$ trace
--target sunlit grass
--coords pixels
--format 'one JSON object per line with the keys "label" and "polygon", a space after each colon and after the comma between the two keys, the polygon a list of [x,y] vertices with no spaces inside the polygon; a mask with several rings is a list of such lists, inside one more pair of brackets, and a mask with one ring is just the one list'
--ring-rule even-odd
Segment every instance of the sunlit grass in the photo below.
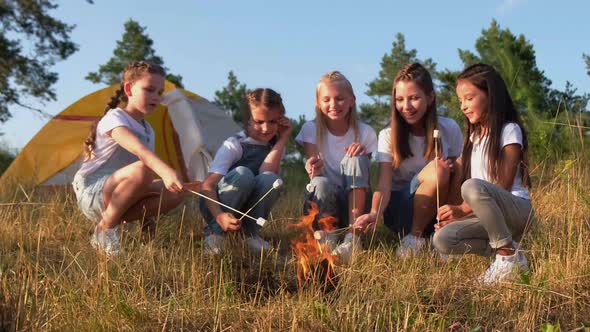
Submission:
{"label": "sunlit grass", "polygon": [[[92,227],[76,208],[74,196],[68,193],[46,194],[17,187],[5,194],[0,216],[0,329],[35,330],[269,330],[355,331],[378,330],[446,330],[451,326],[459,330],[538,330],[558,326],[565,330],[589,328],[590,320],[590,195],[590,169],[582,159],[544,166],[542,178],[540,168],[535,169],[537,187],[531,192],[537,220],[522,243],[532,270],[515,282],[485,288],[475,281],[489,263],[489,259],[471,255],[443,263],[432,251],[406,261],[395,257],[396,240],[382,226],[377,232],[370,248],[358,254],[349,267],[338,268],[339,277],[336,289],[326,292],[320,283],[299,289],[296,278],[296,268],[289,246],[289,229],[285,226],[299,217],[305,178],[292,170],[286,177],[286,191],[273,211],[264,234],[278,249],[260,257],[249,255],[240,236],[228,236],[225,256],[214,258],[204,256],[201,243],[203,223],[193,198],[169,215],[161,217],[154,241],[145,242],[138,227],[128,225],[124,238],[124,253],[115,259],[107,259],[93,251],[88,241]],[[365,248],[371,241],[371,236],[364,236]]]}

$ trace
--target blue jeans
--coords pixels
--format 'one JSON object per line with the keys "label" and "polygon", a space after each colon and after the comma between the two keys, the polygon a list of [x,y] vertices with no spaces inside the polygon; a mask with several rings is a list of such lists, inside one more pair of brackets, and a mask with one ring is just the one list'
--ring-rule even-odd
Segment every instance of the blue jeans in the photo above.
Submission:
{"label": "blue jeans", "polygon": [[[389,202],[383,213],[384,223],[391,231],[403,237],[405,235],[410,234],[413,220],[414,196],[420,184],[418,178],[418,174],[412,178],[409,184],[399,191],[392,191]],[[434,225],[436,222],[436,218],[433,219],[424,230],[423,235],[426,237],[430,235],[434,232]]]}
{"label": "blue jeans", "polygon": [[[371,201],[369,178],[369,169],[370,161],[367,156],[355,156],[353,157],[344,157],[340,164],[341,176],[340,183],[331,183],[326,176],[316,176],[311,180],[311,184],[314,188],[313,192],[305,191],[304,213],[307,214],[310,208],[310,201],[316,203],[319,208],[318,219],[325,215],[337,217],[339,221],[338,227],[344,227],[348,226],[348,213],[351,207],[348,206],[348,194],[351,189],[362,188],[367,188],[366,196],[365,211],[360,212],[365,213],[370,210],[370,199]],[[317,217],[314,223],[314,227],[318,230]]]}
{"label": "blue jeans", "polygon": [[[254,176],[253,172],[245,166],[238,166],[224,176],[217,185],[217,193],[219,201],[240,211],[245,212],[249,210],[273,185],[274,181],[280,177],[277,174],[268,172]],[[247,214],[254,218],[267,218],[272,207],[278,198],[279,194],[278,190],[274,189],[253,209]],[[210,212],[205,203],[205,199],[201,198],[199,207],[207,225],[205,229],[205,235],[215,233],[221,235],[225,233]],[[257,225],[255,221],[245,216],[242,220],[242,229],[247,236],[255,235],[259,233],[261,226]],[[221,206],[223,211],[232,213],[238,219],[242,216]]]}

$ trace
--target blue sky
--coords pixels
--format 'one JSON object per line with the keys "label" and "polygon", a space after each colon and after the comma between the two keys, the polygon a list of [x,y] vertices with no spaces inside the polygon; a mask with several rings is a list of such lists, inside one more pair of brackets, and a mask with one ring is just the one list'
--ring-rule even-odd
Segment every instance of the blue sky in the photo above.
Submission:
{"label": "blue sky", "polygon": [[[227,84],[227,73],[232,69],[248,87],[271,87],[282,94],[289,116],[296,117],[300,114],[313,118],[314,88],[320,76],[330,70],[339,69],[351,80],[359,103],[368,102],[369,98],[365,96],[366,84],[378,76],[382,56],[390,51],[395,34],[399,32],[405,34],[407,47],[417,49],[419,58],[431,57],[437,64],[437,68],[462,69],[456,49],[473,49],[476,40],[493,19],[516,34],[523,34],[535,47],[538,65],[553,82],[553,88],[563,89],[568,79],[581,92],[590,92],[590,78],[586,73],[582,53],[590,54],[590,1],[583,0],[575,1],[492,0],[482,1],[303,1],[207,1],[95,0],[93,6],[82,0],[63,1],[53,15],[76,27],[71,37],[79,46],[79,51],[53,68],[59,75],[59,81],[55,86],[58,99],[43,106],[32,100],[24,100],[28,104],[40,107],[50,114],[56,114],[83,96],[103,87],[83,80],[87,73],[96,70],[110,58],[116,43],[122,36],[124,22],[131,18],[140,22],[154,42],[154,47],[172,73],[183,75],[186,88],[212,101],[215,91]],[[0,126],[0,141],[12,148],[21,149],[48,120],[13,106],[13,118]]]}

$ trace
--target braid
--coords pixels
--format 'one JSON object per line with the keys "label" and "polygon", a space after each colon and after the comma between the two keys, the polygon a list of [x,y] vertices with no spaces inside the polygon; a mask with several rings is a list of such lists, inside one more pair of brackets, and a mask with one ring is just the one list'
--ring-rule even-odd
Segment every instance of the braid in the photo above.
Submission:
{"label": "braid", "polygon": [[117,107],[122,102],[126,103],[128,100],[126,93],[125,95],[124,87],[126,83],[132,83],[138,80],[146,73],[160,75],[165,77],[165,71],[162,66],[148,61],[135,61],[128,64],[124,70],[119,88],[115,92],[107,104],[101,117],[95,121],[90,130],[89,134],[84,142],[84,153],[87,160],[92,158],[93,151],[95,147],[96,134],[98,122],[106,115],[108,111]]}
{"label": "braid", "polygon": [[116,108],[120,103],[122,101],[126,101],[126,96],[124,93],[124,85],[125,84],[121,83],[119,88],[115,92],[111,99],[105,108],[103,114],[93,124],[87,137],[84,142],[84,149],[86,160],[91,159],[95,145],[96,136],[97,130],[97,126],[99,122],[109,110]]}

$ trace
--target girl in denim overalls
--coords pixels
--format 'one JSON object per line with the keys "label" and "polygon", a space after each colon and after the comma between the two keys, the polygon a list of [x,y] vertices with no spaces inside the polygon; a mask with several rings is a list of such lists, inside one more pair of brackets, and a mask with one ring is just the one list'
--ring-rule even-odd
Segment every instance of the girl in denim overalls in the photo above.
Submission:
{"label": "girl in denim overalls", "polygon": [[[319,216],[329,215],[339,218],[339,227],[347,227],[354,224],[355,218],[364,213],[369,189],[369,175],[370,155],[377,150],[377,140],[375,132],[371,127],[359,121],[356,109],[356,99],[350,82],[339,71],[332,71],[321,77],[316,90],[316,121],[305,122],[295,141],[303,145],[306,158],[305,168],[310,177],[311,182],[306,194],[305,210],[309,210],[308,201],[316,202],[319,207]],[[348,262],[352,255],[353,243],[360,244],[359,238],[351,231],[347,232],[342,243],[332,251],[344,262]],[[330,248],[335,245],[337,239],[328,231],[325,241]]]}
{"label": "girl in denim overalls", "polygon": [[[165,212],[180,204],[183,198],[183,183],[176,171],[164,163],[154,152],[154,131],[144,117],[152,113],[159,104],[164,90],[165,73],[162,67],[152,63],[142,61],[131,63],[125,68],[121,85],[109,102],[101,119],[93,126],[85,144],[86,158],[74,178],[73,185],[77,198],[79,208],[88,218],[96,223],[95,231],[91,239],[92,246],[112,256],[117,255],[120,250],[120,225],[123,220],[131,221],[154,216],[159,212]],[[154,172],[160,176],[163,180],[154,180]],[[123,108],[117,108],[121,101],[126,102]]]}
{"label": "girl in denim overalls", "polygon": [[[207,177],[202,186],[202,194],[243,212],[248,211],[272,186],[279,177],[280,165],[292,127],[291,123],[285,116],[285,109],[280,95],[271,89],[258,88],[246,94],[244,121],[245,129],[225,141],[216,154]],[[232,213],[214,202],[207,200],[201,200],[200,207],[206,222],[204,249],[207,254],[217,254],[221,253],[223,234],[243,230],[248,248],[255,252],[270,248],[270,244],[259,236],[260,226],[248,218],[239,219]],[[278,191],[273,190],[247,214],[255,218],[267,218],[273,205],[278,197]]]}

